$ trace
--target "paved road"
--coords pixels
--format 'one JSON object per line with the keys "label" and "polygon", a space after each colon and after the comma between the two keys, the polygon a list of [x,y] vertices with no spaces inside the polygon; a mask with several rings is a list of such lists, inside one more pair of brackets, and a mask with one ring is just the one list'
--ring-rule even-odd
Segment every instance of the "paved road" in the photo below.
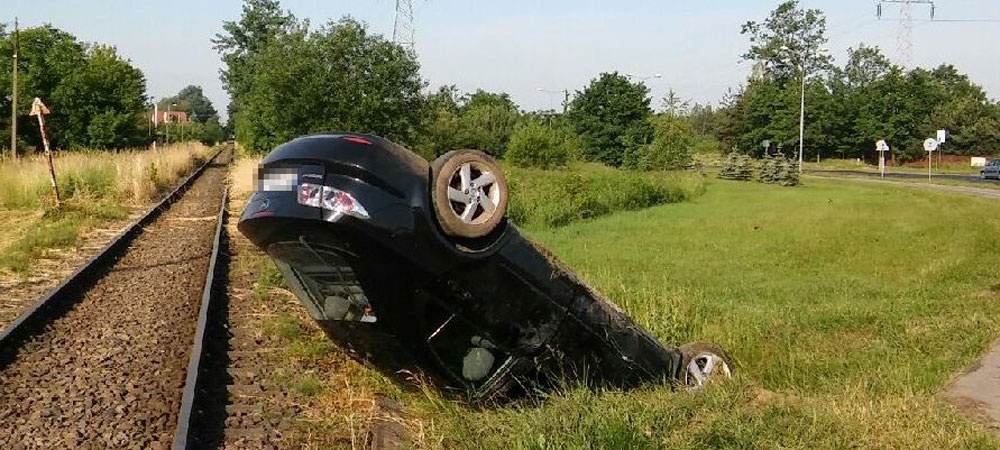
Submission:
{"label": "paved road", "polygon": [[[877,172],[858,170],[831,170],[805,169],[807,174],[830,176],[865,176],[877,178],[881,175]],[[996,179],[983,179],[976,175],[950,174],[933,174],[932,178],[953,180],[987,184],[1000,186],[1000,180]],[[900,172],[887,172],[884,178],[905,179],[927,179],[926,173]]]}

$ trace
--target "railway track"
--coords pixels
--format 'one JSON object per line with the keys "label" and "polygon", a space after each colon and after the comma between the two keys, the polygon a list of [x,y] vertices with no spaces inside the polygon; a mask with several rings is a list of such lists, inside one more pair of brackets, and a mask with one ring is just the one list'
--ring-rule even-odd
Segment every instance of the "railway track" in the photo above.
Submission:
{"label": "railway track", "polygon": [[230,152],[219,152],[147,214],[0,332],[0,449],[101,448],[181,449],[198,447],[193,424],[211,427],[211,409],[198,399],[211,383],[205,383],[214,319],[218,314],[211,301],[222,286],[215,274],[224,266],[225,174]]}

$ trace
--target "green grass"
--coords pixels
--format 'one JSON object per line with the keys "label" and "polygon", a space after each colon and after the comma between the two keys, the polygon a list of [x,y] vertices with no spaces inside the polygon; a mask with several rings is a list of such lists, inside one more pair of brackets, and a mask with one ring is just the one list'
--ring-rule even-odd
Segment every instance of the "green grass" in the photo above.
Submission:
{"label": "green grass", "polygon": [[561,226],[577,221],[595,218],[616,212],[643,209],[658,204],[680,202],[700,195],[704,189],[704,175],[693,172],[644,172],[620,170],[593,163],[576,163],[564,170],[547,170],[510,167],[504,168],[511,192],[507,215],[520,226]]}
{"label": "green grass", "polygon": [[35,224],[27,229],[23,234],[4,247],[0,249],[0,269],[22,274],[29,270],[31,261],[40,257],[49,249],[70,247],[76,244],[82,230],[94,227],[111,220],[124,219],[128,214],[128,209],[122,206],[105,202],[74,202],[66,204],[62,211],[49,211]]}
{"label": "green grass", "polygon": [[540,401],[480,410],[418,395],[410,401],[430,425],[428,441],[432,447],[502,449],[657,448],[1000,448],[984,428],[963,419],[937,395],[950,379],[977,358],[1000,333],[1000,277],[1000,221],[995,200],[915,189],[811,179],[804,187],[786,188],[750,183],[711,181],[706,194],[688,202],[665,205],[557,228],[528,227],[529,234],[557,254],[593,286],[614,300],[665,343],[678,344],[692,340],[714,340],[737,360],[739,378],[692,395],[656,385],[629,392],[570,389]]}
{"label": "green grass", "polygon": [[319,394],[322,390],[322,385],[320,380],[315,376],[311,374],[307,374],[297,380],[295,388],[299,393],[307,397],[311,397]]}
{"label": "green grass", "polygon": [[[904,183],[933,184],[949,186],[972,187],[970,188],[993,190],[1000,190],[1000,184],[978,182],[937,177],[932,177],[931,179],[923,178],[905,178],[885,177],[883,181],[891,182]],[[866,180],[875,180],[875,178],[865,175],[856,175],[845,174],[837,176],[837,178],[857,179]],[[824,175],[811,175],[807,174],[806,177],[812,177],[827,178],[830,176]]]}
{"label": "green grass", "polygon": [[[804,164],[806,169],[827,170],[858,170],[876,173],[880,171],[877,164],[872,165],[863,162],[859,162],[855,159],[824,159],[820,163],[805,161]],[[961,164],[948,163],[938,164],[936,158],[932,169],[934,173],[963,174],[973,174],[978,175],[980,171],[980,167],[974,167],[967,163]],[[927,170],[925,163],[923,167],[893,166],[885,168],[887,173],[895,172],[900,173],[919,173],[926,174]]]}

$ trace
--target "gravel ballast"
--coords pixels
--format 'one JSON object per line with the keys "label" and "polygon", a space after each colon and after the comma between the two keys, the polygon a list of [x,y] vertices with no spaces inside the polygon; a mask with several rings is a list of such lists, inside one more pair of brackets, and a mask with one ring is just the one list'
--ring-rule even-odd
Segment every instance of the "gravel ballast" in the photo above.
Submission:
{"label": "gravel ballast", "polygon": [[146,449],[169,448],[176,422],[214,235],[216,219],[225,186],[225,167],[209,167],[185,195],[137,237],[123,257],[84,294],[75,306],[20,349],[16,361],[0,372],[0,449],[136,448]]}

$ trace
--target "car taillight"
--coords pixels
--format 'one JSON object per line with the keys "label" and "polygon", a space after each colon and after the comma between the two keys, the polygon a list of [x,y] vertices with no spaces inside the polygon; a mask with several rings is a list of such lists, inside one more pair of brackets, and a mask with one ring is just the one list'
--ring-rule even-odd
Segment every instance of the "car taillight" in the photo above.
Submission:
{"label": "car taillight", "polygon": [[303,205],[315,207],[319,208],[321,205],[322,190],[323,186],[307,183],[300,183],[298,190],[298,203]]}
{"label": "car taillight", "polygon": [[324,220],[335,221],[344,215],[350,216],[362,219],[368,219],[369,215],[365,208],[347,192],[332,187],[306,183],[300,183],[298,190],[298,203],[308,206],[321,208],[329,213],[324,215]]}

